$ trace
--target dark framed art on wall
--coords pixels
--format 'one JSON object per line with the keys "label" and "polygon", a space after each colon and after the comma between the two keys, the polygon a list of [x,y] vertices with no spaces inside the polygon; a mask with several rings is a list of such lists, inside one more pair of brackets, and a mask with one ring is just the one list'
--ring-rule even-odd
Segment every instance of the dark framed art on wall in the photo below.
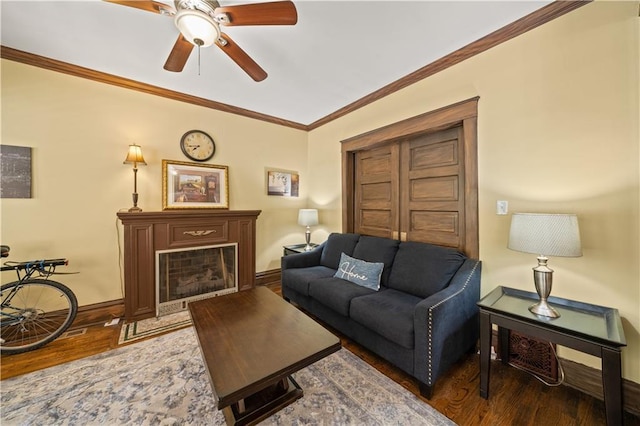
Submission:
{"label": "dark framed art on wall", "polygon": [[19,146],[5,145],[0,145],[0,198],[31,198],[32,172],[32,148]]}

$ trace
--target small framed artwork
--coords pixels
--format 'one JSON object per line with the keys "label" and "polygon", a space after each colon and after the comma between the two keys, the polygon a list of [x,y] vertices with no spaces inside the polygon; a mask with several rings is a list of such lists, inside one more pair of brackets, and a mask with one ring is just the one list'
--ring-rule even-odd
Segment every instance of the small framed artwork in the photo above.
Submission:
{"label": "small framed artwork", "polygon": [[31,158],[31,148],[27,147],[7,145],[0,145],[0,198],[31,198],[32,163]]}
{"label": "small framed artwork", "polygon": [[208,209],[212,208],[229,209],[229,199],[228,166],[162,160],[163,172],[163,210],[172,209]]}
{"label": "small framed artwork", "polygon": [[267,195],[276,196],[295,197],[299,197],[299,176],[298,172],[273,169],[266,169]]}

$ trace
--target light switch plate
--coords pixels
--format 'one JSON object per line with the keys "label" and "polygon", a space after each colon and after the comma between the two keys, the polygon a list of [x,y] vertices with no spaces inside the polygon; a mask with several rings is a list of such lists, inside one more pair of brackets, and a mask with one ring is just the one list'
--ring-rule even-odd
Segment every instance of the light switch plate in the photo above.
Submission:
{"label": "light switch plate", "polygon": [[496,214],[499,215],[506,215],[508,212],[508,201],[500,200],[497,201]]}

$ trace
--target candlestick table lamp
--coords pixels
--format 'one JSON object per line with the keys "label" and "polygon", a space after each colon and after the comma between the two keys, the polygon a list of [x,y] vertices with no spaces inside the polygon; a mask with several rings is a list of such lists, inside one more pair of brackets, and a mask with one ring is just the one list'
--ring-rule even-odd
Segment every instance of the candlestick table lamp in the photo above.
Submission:
{"label": "candlestick table lamp", "polygon": [[135,144],[129,145],[129,150],[126,158],[123,163],[124,164],[133,163],[134,181],[134,191],[132,195],[134,205],[127,211],[132,212],[140,212],[143,210],[137,206],[138,199],[137,186],[137,178],[138,164],[143,165],[147,164],[144,159],[142,154],[141,147]]}

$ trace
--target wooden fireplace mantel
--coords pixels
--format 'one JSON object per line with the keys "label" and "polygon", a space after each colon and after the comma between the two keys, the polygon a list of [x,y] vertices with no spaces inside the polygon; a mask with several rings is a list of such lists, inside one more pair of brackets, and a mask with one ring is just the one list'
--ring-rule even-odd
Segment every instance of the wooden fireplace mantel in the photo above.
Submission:
{"label": "wooden fireplace mantel", "polygon": [[196,210],[174,210],[154,212],[118,212],[117,215],[124,227],[124,255],[125,319],[129,321],[152,317],[156,315],[155,254],[157,250],[176,249],[228,243],[237,243],[238,257],[238,287],[240,291],[253,288],[255,284],[256,221],[261,210],[229,210],[200,209]]}

